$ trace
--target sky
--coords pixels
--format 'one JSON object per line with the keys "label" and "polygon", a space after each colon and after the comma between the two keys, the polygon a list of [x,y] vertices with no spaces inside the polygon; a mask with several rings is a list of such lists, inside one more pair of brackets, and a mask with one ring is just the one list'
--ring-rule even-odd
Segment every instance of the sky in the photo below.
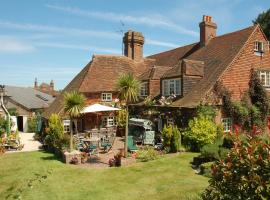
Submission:
{"label": "sky", "polygon": [[0,0],[0,84],[19,86],[33,86],[36,77],[39,83],[46,82],[53,80],[57,89],[63,89],[74,77],[92,58],[93,54],[122,54],[122,40],[123,32],[130,30],[142,32],[145,38],[144,56],[172,49],[187,44],[199,41],[199,23],[204,15],[210,15],[218,26],[217,35],[235,31],[250,26],[258,14],[270,8],[270,0],[148,0],[45,0]]}

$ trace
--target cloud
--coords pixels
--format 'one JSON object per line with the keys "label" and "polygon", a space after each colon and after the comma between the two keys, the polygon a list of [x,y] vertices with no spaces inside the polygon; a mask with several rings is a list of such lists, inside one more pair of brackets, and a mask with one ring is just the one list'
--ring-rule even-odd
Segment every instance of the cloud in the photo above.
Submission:
{"label": "cloud", "polygon": [[159,41],[158,40],[146,39],[146,44],[156,46],[169,47],[173,48],[178,47],[180,46],[172,43]]}
{"label": "cloud", "polygon": [[157,14],[153,14],[150,16],[144,16],[142,17],[127,15],[120,14],[109,12],[85,11],[78,8],[70,7],[65,7],[47,4],[45,6],[51,9],[62,11],[79,16],[94,18],[100,19],[108,21],[112,21],[117,22],[122,21],[126,23],[138,24],[153,27],[157,27],[165,29],[169,29],[186,35],[193,36],[197,37],[199,35],[197,31],[190,30],[177,24],[161,15]]}
{"label": "cloud", "polygon": [[70,44],[58,43],[42,42],[44,43],[36,43],[35,45],[43,47],[57,48],[68,49],[73,49],[89,51],[98,52],[106,53],[117,54],[121,54],[121,51],[117,50],[118,49],[107,48],[103,48],[95,46],[87,45]]}
{"label": "cloud", "polygon": [[26,53],[31,52],[35,50],[35,47],[31,45],[21,41],[15,38],[5,37],[0,37],[0,53]]}
{"label": "cloud", "polygon": [[0,27],[2,27],[20,30],[33,31],[44,32],[60,33],[66,35],[85,36],[89,36],[100,37],[105,38],[103,37],[110,38],[117,38],[121,37],[121,35],[110,31],[96,31],[84,29],[80,29],[63,27],[49,26],[43,25],[29,24],[25,24],[15,23],[7,21],[1,21],[0,19]]}

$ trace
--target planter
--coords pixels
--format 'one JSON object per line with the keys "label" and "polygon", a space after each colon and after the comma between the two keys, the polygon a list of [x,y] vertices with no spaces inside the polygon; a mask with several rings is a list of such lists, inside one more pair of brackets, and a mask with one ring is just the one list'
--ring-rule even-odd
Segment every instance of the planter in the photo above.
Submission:
{"label": "planter", "polygon": [[81,152],[77,151],[73,151],[71,152],[65,152],[64,155],[64,162],[67,164],[71,164],[71,161],[74,159],[72,158],[77,158],[78,162],[77,164],[81,164]]}

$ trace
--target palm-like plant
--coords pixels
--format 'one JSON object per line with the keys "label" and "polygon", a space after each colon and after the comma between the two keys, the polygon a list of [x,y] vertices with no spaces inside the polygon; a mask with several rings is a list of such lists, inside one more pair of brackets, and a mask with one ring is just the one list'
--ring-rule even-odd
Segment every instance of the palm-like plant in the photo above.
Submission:
{"label": "palm-like plant", "polygon": [[140,88],[140,82],[133,76],[134,75],[130,73],[128,74],[124,74],[120,76],[117,82],[117,91],[119,91],[119,97],[121,102],[123,102],[124,101],[126,105],[126,119],[125,138],[125,157],[127,156],[128,130],[128,123],[129,117],[128,106],[129,104],[137,101]]}
{"label": "palm-like plant", "polygon": [[73,149],[73,120],[75,117],[79,117],[81,114],[81,112],[85,106],[86,99],[83,94],[80,93],[76,91],[71,91],[73,92],[66,92],[64,95],[64,108],[65,112],[69,114],[70,120],[70,151],[74,150]]}

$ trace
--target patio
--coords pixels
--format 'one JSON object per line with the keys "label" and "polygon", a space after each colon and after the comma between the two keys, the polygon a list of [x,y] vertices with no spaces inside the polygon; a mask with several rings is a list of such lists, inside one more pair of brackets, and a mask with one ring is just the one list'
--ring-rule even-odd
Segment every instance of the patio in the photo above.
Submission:
{"label": "patio", "polygon": [[[103,149],[99,149],[98,155],[90,155],[87,161],[87,162],[79,166],[86,167],[97,168],[101,168],[108,167],[109,165],[109,160],[115,156],[113,155],[115,155],[121,151],[121,149],[124,149],[124,142],[123,138],[119,137],[116,137],[113,144],[111,149],[107,152],[104,152]],[[135,158],[122,158],[121,161],[122,166],[126,166],[131,164],[135,162],[136,161]]]}

